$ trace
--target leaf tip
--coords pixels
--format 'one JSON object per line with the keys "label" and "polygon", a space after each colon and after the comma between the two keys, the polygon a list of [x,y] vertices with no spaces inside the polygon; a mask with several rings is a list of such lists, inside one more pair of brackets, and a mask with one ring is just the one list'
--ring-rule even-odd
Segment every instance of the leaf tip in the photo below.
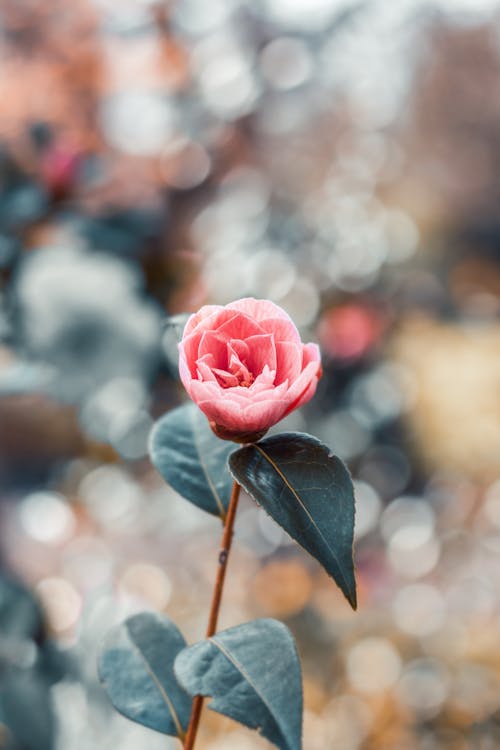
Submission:
{"label": "leaf tip", "polygon": [[354,585],[352,589],[344,590],[344,594],[352,609],[356,611],[358,606],[357,595],[357,591],[356,584],[354,581]]}

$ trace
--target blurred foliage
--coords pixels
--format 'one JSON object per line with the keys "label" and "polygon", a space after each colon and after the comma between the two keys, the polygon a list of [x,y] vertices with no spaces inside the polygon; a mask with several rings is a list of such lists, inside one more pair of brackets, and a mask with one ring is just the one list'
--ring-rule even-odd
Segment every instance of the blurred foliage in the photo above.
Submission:
{"label": "blurred foliage", "polygon": [[55,719],[50,699],[50,686],[64,675],[68,668],[63,657],[47,639],[44,630],[42,614],[38,604],[27,590],[13,580],[3,577],[0,582],[0,746],[13,750],[52,750],[55,746]]}

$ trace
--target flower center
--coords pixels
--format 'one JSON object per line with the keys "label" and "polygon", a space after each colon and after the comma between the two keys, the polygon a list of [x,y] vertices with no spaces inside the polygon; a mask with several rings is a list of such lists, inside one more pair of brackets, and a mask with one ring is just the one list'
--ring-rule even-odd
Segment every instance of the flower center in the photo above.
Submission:
{"label": "flower center", "polygon": [[238,382],[239,386],[245,387],[249,387],[253,383],[255,379],[253,374],[245,367],[243,370],[243,368],[234,373],[237,378],[238,378]]}
{"label": "flower center", "polygon": [[249,347],[244,341],[238,340],[232,340],[227,343],[227,364],[225,369],[218,369],[214,368],[213,371],[222,387],[226,388],[239,386],[249,388],[255,380],[255,374],[248,368],[247,359],[249,355]]}

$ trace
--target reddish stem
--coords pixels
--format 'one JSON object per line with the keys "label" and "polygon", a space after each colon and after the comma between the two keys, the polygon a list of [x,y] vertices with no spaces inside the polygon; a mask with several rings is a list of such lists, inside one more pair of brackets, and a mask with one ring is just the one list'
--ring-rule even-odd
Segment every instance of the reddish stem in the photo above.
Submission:
{"label": "reddish stem", "polygon": [[[225,577],[229,554],[231,547],[234,525],[241,486],[235,481],[233,485],[230,501],[225,521],[218,561],[217,573],[213,591],[212,600],[206,634],[206,639],[215,635],[222,598]],[[184,743],[184,750],[193,750],[203,705],[203,696],[199,695],[194,697],[190,719]]]}

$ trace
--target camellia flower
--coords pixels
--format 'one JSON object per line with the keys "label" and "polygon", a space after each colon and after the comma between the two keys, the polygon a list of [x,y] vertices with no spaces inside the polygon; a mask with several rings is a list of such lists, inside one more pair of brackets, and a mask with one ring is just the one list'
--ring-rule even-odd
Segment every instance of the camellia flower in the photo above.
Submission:
{"label": "camellia flower", "polygon": [[320,352],[316,343],[303,344],[292,320],[281,308],[269,301],[245,298],[224,306],[204,306],[187,320],[179,348],[180,353],[179,366],[181,379],[190,396],[207,417],[212,429],[219,437],[240,442],[252,442],[263,436],[268,429],[292,411],[308,401],[314,395],[321,372]]}

